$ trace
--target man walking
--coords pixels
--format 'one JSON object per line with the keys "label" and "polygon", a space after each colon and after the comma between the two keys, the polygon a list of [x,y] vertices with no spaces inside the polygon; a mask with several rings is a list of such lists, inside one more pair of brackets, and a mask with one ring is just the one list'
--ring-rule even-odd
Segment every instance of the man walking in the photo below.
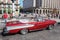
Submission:
{"label": "man walking", "polygon": [[4,10],[3,19],[5,20],[5,24],[6,23],[8,16],[8,15]]}

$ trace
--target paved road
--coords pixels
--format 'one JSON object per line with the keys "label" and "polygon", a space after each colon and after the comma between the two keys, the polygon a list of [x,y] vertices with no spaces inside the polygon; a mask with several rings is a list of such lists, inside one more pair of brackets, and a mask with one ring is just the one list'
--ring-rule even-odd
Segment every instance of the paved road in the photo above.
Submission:
{"label": "paved road", "polygon": [[13,35],[5,36],[0,35],[0,40],[60,40],[60,25],[58,25],[52,30],[46,30],[34,32],[29,33],[25,35],[17,34]]}

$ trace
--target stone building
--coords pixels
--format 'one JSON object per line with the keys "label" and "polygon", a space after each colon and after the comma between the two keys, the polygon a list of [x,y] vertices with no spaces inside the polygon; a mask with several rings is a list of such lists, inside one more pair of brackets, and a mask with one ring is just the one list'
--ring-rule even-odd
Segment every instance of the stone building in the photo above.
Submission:
{"label": "stone building", "polygon": [[41,14],[42,13],[60,13],[60,0],[24,0],[23,3],[23,9],[24,7],[25,11],[29,11],[28,10],[33,12]]}
{"label": "stone building", "polygon": [[[12,8],[14,8],[12,7],[12,1],[11,0],[0,0],[0,14],[3,14],[5,10],[7,13],[12,13]],[[17,13],[18,14],[19,13],[19,0],[16,0],[14,3],[15,3],[15,13]],[[17,13],[18,12],[18,13]]]}

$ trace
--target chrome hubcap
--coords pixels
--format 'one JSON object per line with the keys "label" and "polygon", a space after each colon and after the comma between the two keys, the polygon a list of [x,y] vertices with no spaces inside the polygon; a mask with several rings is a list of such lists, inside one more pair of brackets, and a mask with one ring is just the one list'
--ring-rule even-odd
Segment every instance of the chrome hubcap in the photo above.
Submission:
{"label": "chrome hubcap", "polygon": [[27,34],[28,32],[28,30],[24,29],[26,30],[21,30],[21,34]]}

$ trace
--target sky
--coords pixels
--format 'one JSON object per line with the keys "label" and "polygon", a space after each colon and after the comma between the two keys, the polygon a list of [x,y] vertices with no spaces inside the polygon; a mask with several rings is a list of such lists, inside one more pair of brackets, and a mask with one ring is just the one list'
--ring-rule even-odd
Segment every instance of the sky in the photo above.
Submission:
{"label": "sky", "polygon": [[23,0],[20,0],[20,6],[24,7],[23,6]]}

